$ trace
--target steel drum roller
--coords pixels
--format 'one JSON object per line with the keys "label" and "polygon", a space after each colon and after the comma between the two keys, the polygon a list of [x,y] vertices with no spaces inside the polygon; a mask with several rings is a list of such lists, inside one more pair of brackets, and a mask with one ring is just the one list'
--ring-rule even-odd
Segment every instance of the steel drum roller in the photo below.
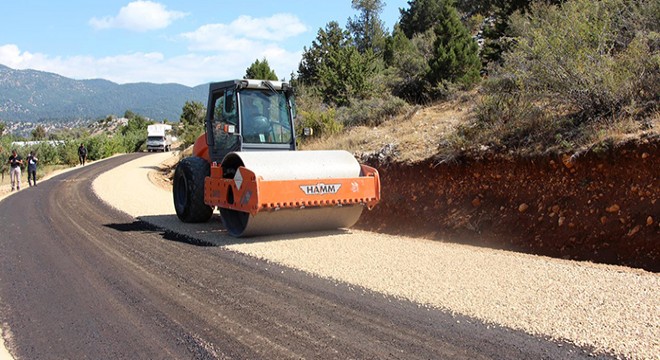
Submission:
{"label": "steel drum roller", "polygon": [[[222,169],[228,169],[231,174],[242,165],[264,180],[310,180],[310,185],[321,179],[356,178],[360,176],[361,166],[349,152],[343,151],[270,151],[266,152],[239,152],[231,153],[222,161]],[[244,212],[224,208],[220,209],[222,220],[229,233],[234,236],[251,236],[269,234],[289,233],[333,229],[352,226],[359,218],[364,206],[357,204],[356,205],[292,208],[270,211],[261,211],[254,215]]]}

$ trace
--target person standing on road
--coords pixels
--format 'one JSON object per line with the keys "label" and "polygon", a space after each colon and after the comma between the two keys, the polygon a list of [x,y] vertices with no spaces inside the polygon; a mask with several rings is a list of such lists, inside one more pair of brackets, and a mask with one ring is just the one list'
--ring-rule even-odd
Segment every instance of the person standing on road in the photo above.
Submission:
{"label": "person standing on road", "polygon": [[79,146],[78,150],[80,165],[85,165],[85,163],[87,156],[87,150],[84,145],[84,144],[80,143],[82,144]]}
{"label": "person standing on road", "polygon": [[37,186],[36,177],[37,166],[38,158],[34,155],[34,151],[31,151],[29,155],[26,157],[28,174],[28,182],[30,186]]}
{"label": "person standing on road", "polygon": [[12,154],[9,158],[10,169],[11,191],[18,190],[20,190],[21,180],[21,166],[23,162],[21,157],[18,155],[16,149],[12,150]]}

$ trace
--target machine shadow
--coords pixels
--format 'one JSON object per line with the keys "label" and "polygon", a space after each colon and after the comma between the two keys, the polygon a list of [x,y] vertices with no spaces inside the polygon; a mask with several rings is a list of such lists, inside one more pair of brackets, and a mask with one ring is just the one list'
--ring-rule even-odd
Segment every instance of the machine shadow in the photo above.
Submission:
{"label": "machine shadow", "polygon": [[129,223],[121,223],[105,224],[104,226],[123,232],[158,233],[166,240],[180,242],[202,247],[223,246],[293,240],[301,238],[312,238],[348,234],[350,230],[340,229],[310,232],[259,236],[243,238],[232,237],[227,232],[219,216],[215,214],[207,223],[183,223],[174,215],[157,215],[141,216]]}
{"label": "machine shadow", "polygon": [[159,234],[164,240],[173,241],[204,247],[211,247],[216,245],[199,239],[182,234],[148,223],[148,222],[138,219],[130,223],[118,223],[104,224],[105,227],[122,232],[135,233],[148,233]]}
{"label": "machine shadow", "polygon": [[154,170],[158,171],[162,170],[162,168],[158,166],[142,166],[139,168],[143,169]]}

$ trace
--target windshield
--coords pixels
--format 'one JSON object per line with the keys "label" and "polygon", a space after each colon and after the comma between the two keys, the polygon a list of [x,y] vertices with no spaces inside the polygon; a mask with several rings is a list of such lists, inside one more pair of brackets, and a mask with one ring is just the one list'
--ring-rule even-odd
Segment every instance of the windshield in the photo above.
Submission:
{"label": "windshield", "polygon": [[164,138],[164,136],[148,136],[148,141],[162,141]]}
{"label": "windshield", "polygon": [[282,92],[275,92],[271,90],[243,89],[239,94],[242,123],[242,127],[241,131],[244,142],[249,143],[278,144],[284,144],[291,143],[293,137],[290,114],[287,104],[287,96]]}

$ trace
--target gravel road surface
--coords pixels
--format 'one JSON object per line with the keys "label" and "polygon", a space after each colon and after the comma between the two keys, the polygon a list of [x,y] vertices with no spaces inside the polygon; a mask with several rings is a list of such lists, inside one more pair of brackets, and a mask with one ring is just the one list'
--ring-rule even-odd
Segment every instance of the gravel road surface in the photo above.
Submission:
{"label": "gravel road surface", "polygon": [[150,183],[147,174],[173,154],[166,153],[145,156],[127,163],[99,176],[93,183],[94,190],[103,201],[137,219],[186,236],[203,244],[210,244],[261,259],[274,266],[282,265],[337,282],[337,286],[347,286],[357,292],[380,294],[385,299],[402,299],[427,307],[488,324],[496,325],[542,337],[565,341],[590,349],[595,354],[608,354],[637,359],[660,359],[660,275],[630,268],[562,260],[482,248],[351,230],[246,239],[235,239],[227,236],[217,216],[206,224],[181,224],[175,216],[170,193]]}

